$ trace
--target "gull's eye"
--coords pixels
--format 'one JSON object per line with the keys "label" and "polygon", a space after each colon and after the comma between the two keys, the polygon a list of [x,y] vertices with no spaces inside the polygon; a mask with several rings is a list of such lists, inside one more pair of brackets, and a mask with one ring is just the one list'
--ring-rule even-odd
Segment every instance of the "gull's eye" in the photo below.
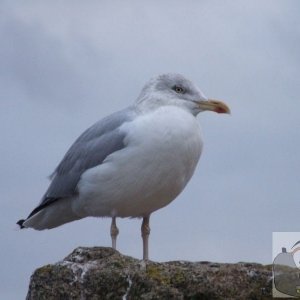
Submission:
{"label": "gull's eye", "polygon": [[183,87],[179,86],[174,86],[173,89],[176,93],[181,94],[185,93],[185,91]]}

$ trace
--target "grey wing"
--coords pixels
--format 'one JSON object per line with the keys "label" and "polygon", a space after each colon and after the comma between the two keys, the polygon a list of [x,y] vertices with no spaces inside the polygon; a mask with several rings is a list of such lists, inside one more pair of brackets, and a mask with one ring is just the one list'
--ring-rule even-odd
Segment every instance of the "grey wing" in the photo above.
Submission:
{"label": "grey wing", "polygon": [[45,207],[62,198],[70,197],[76,194],[76,188],[79,180],[83,172],[102,163],[108,155],[124,148],[124,140],[125,134],[120,131],[119,128],[124,122],[129,122],[134,118],[135,114],[134,110],[130,108],[128,109],[115,113],[101,120],[85,131],[74,143],[67,152],[64,157],[51,176],[51,182],[49,187],[38,206],[32,212],[29,217],[33,215]]}

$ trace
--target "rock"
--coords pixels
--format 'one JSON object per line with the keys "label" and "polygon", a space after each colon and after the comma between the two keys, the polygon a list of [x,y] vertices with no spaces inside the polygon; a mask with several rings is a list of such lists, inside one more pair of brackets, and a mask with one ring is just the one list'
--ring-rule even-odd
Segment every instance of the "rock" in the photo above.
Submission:
{"label": "rock", "polygon": [[37,269],[31,277],[27,300],[56,299],[79,299],[83,300],[102,299],[195,299],[271,299],[272,275],[271,266],[265,266],[254,263],[243,263],[231,264],[204,262],[195,262],[177,261],[158,263],[150,261],[146,262],[123,255],[111,248],[96,247],[92,248],[79,247],[63,260],[53,265],[47,265]]}

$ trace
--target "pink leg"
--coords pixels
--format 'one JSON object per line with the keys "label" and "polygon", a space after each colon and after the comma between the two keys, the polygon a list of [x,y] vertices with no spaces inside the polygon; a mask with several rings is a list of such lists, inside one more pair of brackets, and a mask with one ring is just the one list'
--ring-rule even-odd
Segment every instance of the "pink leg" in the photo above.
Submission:
{"label": "pink leg", "polygon": [[150,227],[149,225],[150,215],[145,217],[144,216],[141,228],[141,233],[143,241],[143,260],[148,260],[149,258],[149,252],[148,248],[149,248],[148,242],[150,233]]}
{"label": "pink leg", "polygon": [[116,217],[112,217],[112,219],[110,231],[112,242],[112,248],[115,249],[116,249],[116,247],[117,235],[119,234],[119,230],[116,224]]}

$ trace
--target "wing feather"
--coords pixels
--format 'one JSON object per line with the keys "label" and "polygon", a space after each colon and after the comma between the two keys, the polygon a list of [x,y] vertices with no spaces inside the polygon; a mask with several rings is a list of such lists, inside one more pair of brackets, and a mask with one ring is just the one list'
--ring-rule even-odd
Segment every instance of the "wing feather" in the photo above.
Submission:
{"label": "wing feather", "polygon": [[101,164],[107,156],[125,147],[124,142],[125,134],[119,129],[122,124],[126,122],[130,122],[135,116],[135,110],[129,107],[128,109],[117,112],[99,121],[85,131],[74,143],[67,152],[51,176],[51,182],[49,187],[38,206],[33,210],[29,216],[30,217],[46,207],[62,198],[71,197],[77,193],[76,188],[82,174],[84,172],[89,169]]}

